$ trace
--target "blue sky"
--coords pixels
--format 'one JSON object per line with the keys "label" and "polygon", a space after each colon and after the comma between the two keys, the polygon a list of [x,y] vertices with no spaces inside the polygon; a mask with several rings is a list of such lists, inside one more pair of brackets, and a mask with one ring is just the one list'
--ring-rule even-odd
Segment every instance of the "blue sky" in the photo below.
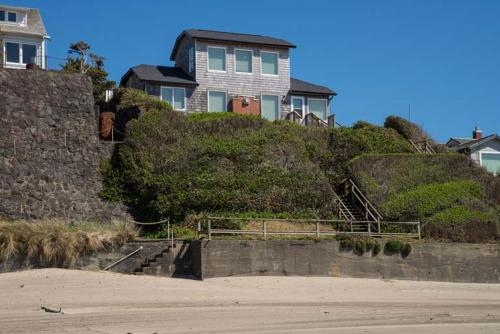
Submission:
{"label": "blue sky", "polygon": [[[49,56],[65,59],[68,45],[73,41],[84,40],[91,44],[94,52],[106,58],[106,67],[112,79],[118,81],[128,68],[141,63],[170,65],[169,56],[175,38],[183,29],[196,28],[269,35],[289,40],[299,47],[291,52],[292,76],[328,86],[339,94],[334,100],[332,112],[338,115],[338,122],[348,125],[360,119],[381,125],[389,113],[407,117],[409,106],[411,120],[421,125],[437,140],[445,141],[451,136],[470,136],[473,126],[479,125],[485,134],[500,133],[500,1],[494,0],[469,1],[411,0],[391,0],[309,1],[294,5],[294,1],[253,0],[249,2],[229,1],[151,1],[102,0],[72,1],[48,0],[41,1],[0,0],[4,4],[40,8],[47,28],[52,39],[49,45]],[[52,68],[57,68],[62,61],[52,58],[49,63]]]}

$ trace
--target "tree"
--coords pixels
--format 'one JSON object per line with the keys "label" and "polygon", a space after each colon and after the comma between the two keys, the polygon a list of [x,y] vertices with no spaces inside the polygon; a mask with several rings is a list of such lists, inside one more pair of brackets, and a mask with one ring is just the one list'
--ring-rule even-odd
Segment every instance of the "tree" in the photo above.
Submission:
{"label": "tree", "polygon": [[95,103],[105,102],[105,91],[111,89],[115,86],[115,82],[107,79],[108,75],[104,68],[104,62],[105,58],[90,52],[91,46],[83,40],[75,43],[71,43],[68,52],[69,55],[65,64],[61,65],[62,70],[67,72],[80,73],[87,75],[91,78],[93,86],[93,92]]}

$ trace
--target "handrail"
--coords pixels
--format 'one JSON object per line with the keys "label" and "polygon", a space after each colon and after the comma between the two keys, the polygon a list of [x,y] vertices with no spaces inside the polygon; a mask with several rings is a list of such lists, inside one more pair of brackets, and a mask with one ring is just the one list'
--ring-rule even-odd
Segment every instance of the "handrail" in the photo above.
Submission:
{"label": "handrail", "polygon": [[[347,208],[345,204],[335,191],[333,192],[336,199],[339,204],[339,213],[342,213],[344,216],[346,220],[355,220],[355,218],[348,208]],[[350,217],[347,216],[345,212],[347,212],[348,213]],[[340,207],[342,206],[343,208]]]}
{"label": "handrail", "polygon": [[370,208],[370,209],[374,211],[377,216],[378,217],[373,217],[373,214],[372,216],[376,221],[384,219],[383,218],[383,217],[378,211],[375,207],[361,191],[357,186],[352,179],[348,179],[351,184],[354,190],[356,190]]}
{"label": "handrail", "polygon": [[116,261],[104,268],[104,271],[106,271],[112,268],[122,262],[131,257],[139,252],[143,249],[143,246],[140,246],[139,248],[125,256]]}

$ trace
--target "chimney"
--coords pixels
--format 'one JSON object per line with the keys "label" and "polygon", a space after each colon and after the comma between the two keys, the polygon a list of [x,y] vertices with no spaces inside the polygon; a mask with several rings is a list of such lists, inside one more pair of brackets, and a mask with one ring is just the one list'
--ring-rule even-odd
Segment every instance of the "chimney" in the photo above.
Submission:
{"label": "chimney", "polygon": [[474,140],[478,140],[482,138],[482,130],[477,126],[476,126],[473,131],[473,138]]}

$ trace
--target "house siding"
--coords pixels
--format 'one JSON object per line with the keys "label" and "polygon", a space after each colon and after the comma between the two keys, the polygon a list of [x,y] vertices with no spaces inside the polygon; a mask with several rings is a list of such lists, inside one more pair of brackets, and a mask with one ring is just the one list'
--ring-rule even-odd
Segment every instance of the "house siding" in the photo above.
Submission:
{"label": "house siding", "polygon": [[189,72],[189,49],[194,46],[194,42],[192,38],[185,36],[182,40],[179,45],[179,48],[175,58],[175,65],[176,67],[180,67],[182,69],[196,80],[195,73],[196,63],[192,72]]}
{"label": "house siding", "polygon": [[[284,102],[280,103],[280,115],[283,119],[290,110],[289,98],[288,93],[290,89],[290,69],[289,50],[281,48],[273,48],[253,47],[243,44],[236,44],[214,43],[197,40],[195,44],[196,74],[196,80],[199,85],[195,90],[191,98],[195,100],[190,103],[192,111],[207,112],[208,90],[214,90],[225,91],[228,95],[228,103],[234,95],[254,96],[260,99],[261,94],[272,95],[279,95],[280,99],[285,98]],[[217,46],[226,48],[226,73],[214,72],[209,72],[207,68],[207,46]],[[253,51],[253,57],[252,61],[253,75],[235,73],[234,48],[249,49]],[[271,76],[261,75],[260,51],[279,52],[279,76]]]}
{"label": "house siding", "polygon": [[491,141],[486,143],[478,147],[474,148],[471,152],[471,159],[478,164],[480,164],[480,154],[483,153],[500,153],[500,141],[498,140],[493,140]]}

